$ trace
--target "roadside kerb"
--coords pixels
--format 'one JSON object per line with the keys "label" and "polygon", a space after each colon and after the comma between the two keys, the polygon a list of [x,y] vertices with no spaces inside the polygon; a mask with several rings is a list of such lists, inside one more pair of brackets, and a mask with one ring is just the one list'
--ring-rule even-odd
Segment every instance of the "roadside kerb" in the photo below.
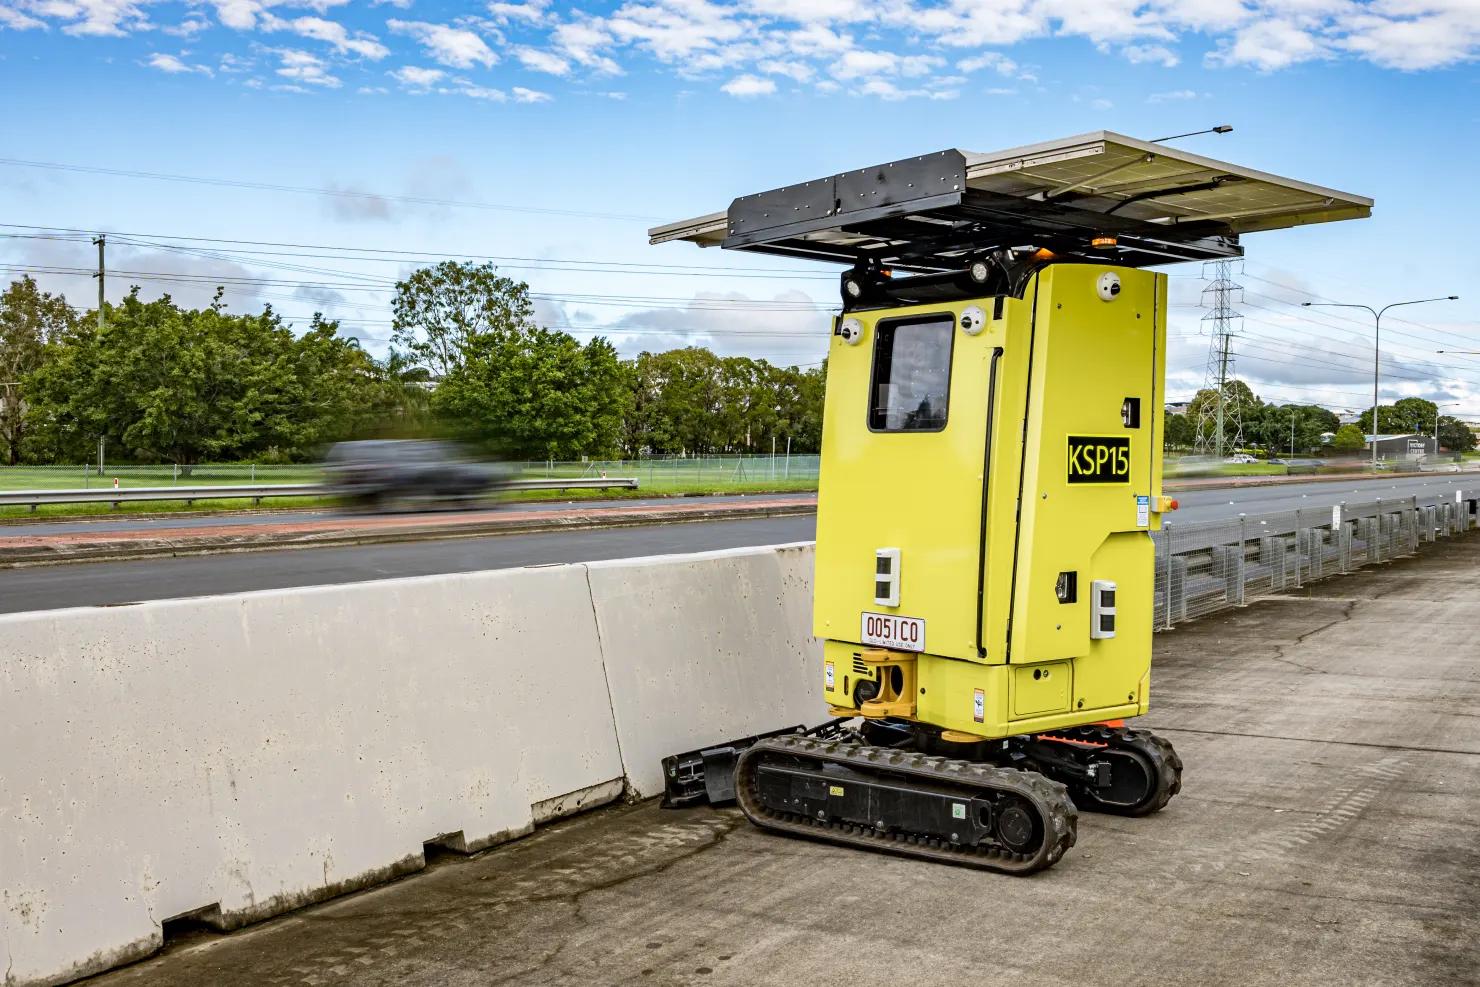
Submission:
{"label": "roadside kerb", "polygon": [[219,526],[208,529],[182,528],[134,532],[109,532],[91,536],[70,534],[0,537],[0,567],[282,549],[344,546],[653,524],[795,516],[816,513],[815,497],[784,499],[757,498],[753,503],[716,505],[680,502],[655,506],[595,508],[591,510],[491,512],[428,520],[423,516],[358,519],[353,523],[335,518],[274,525]]}

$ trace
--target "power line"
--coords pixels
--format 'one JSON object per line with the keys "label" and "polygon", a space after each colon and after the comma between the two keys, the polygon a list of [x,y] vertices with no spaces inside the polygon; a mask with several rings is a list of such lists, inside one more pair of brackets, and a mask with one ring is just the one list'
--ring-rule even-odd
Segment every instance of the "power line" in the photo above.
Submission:
{"label": "power line", "polygon": [[[656,295],[619,295],[582,293],[530,292],[530,298],[600,306],[690,309],[697,311],[743,311],[788,313],[827,312],[832,308],[812,302],[756,299],[711,299]],[[342,282],[302,280],[114,269],[115,274],[137,280],[202,285],[280,287],[387,293],[394,289],[395,281],[386,280],[379,286]],[[72,276],[92,276],[90,269],[46,265],[0,264],[0,273],[33,273]]]}
{"label": "power line", "polygon": [[241,180],[140,171],[64,163],[36,161],[12,158],[0,158],[0,165],[203,185],[319,195],[373,202],[389,202],[534,214],[635,222],[658,222],[657,216],[611,213],[435,198],[340,189],[256,182]]}
{"label": "power line", "polygon": [[[397,249],[206,237],[122,231],[112,231],[110,235],[199,243],[223,244],[240,246],[285,248],[289,250],[329,251],[344,255],[333,259],[358,259],[398,262],[403,258],[427,258],[487,261],[491,262],[554,263],[608,267],[616,269],[639,268],[688,274],[702,271],[788,275],[800,279],[835,280],[836,275],[809,272],[786,268],[757,268],[720,265],[689,265],[568,258],[543,258],[519,256],[450,252],[418,251]],[[73,228],[0,223],[0,228],[51,231],[76,234],[86,239],[96,234],[92,231]],[[23,234],[2,234],[8,237],[19,237]],[[257,251],[243,250],[237,253],[253,253]]]}

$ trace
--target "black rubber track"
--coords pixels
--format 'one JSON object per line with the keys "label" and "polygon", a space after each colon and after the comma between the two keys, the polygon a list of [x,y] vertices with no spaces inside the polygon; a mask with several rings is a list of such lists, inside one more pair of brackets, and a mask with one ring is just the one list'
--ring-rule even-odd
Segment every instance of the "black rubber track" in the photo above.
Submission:
{"label": "black rubber track", "polygon": [[1088,788],[1078,785],[1072,786],[1070,792],[1078,809],[1134,817],[1146,816],[1161,810],[1181,790],[1183,762],[1169,741],[1146,730],[1093,725],[1052,732],[1042,736],[1075,742],[1101,745],[1113,749],[1131,750],[1145,759],[1153,768],[1156,782],[1142,799],[1132,806],[1101,803]]}
{"label": "black rubber track", "polygon": [[[737,800],[751,822],[764,829],[840,844],[1010,874],[1029,874],[1054,865],[1077,839],[1077,811],[1064,785],[1032,772],[845,741],[792,736],[762,740],[743,752],[737,767]],[[989,791],[1019,797],[1037,812],[1044,839],[1031,853],[1019,854],[1000,846],[959,846],[944,840],[877,830],[863,825],[817,820],[797,814],[777,811],[762,804],[757,786],[759,765],[768,757],[803,758],[842,765],[856,772],[926,780],[967,790]]]}

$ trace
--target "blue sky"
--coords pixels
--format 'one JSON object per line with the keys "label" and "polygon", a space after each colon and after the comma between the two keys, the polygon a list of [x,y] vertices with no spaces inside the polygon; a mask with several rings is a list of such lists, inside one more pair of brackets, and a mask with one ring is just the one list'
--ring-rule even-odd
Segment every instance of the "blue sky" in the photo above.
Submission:
{"label": "blue sky", "polygon": [[[94,296],[87,231],[110,232],[109,264],[111,297],[133,282],[198,305],[226,278],[232,307],[273,306],[294,318],[322,308],[377,352],[389,331],[386,286],[424,254],[496,256],[539,295],[541,319],[584,336],[606,331],[626,354],[694,342],[792,364],[820,361],[836,287],[833,269],[646,243],[647,225],[724,208],[733,196],[945,147],[987,151],[1104,127],[1148,138],[1230,122],[1233,134],[1187,139],[1187,149],[1376,198],[1373,220],[1248,237],[1237,369],[1265,398],[1355,408],[1370,400],[1370,329],[1357,313],[1300,309],[1308,298],[1374,303],[1457,292],[1462,301],[1400,311],[1385,336],[1385,399],[1411,394],[1459,402],[1453,410],[1480,417],[1480,356],[1436,356],[1435,349],[1480,349],[1480,189],[1480,4],[1473,0],[1237,2],[829,0],[640,0],[587,4],[225,0],[189,3],[136,0],[0,0],[0,90],[7,95],[0,159],[0,174],[0,262],[10,274],[26,269],[82,305]],[[1209,340],[1201,331],[1199,268],[1173,268],[1171,395],[1189,395],[1201,380]],[[275,186],[251,188],[107,172],[149,173]]]}

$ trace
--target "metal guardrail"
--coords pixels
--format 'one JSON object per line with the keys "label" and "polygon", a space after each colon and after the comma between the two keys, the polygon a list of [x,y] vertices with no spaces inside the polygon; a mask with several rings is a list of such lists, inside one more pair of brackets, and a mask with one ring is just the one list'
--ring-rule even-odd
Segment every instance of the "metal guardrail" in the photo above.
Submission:
{"label": "metal guardrail", "polygon": [[1152,533],[1156,551],[1155,629],[1169,629],[1178,623],[1241,605],[1257,595],[1292,588],[1370,564],[1417,553],[1422,543],[1467,532],[1480,522],[1480,488],[1459,487],[1452,495],[1397,498],[1257,515],[1241,515],[1227,520],[1180,525],[1164,520],[1162,531]]}
{"label": "metal guardrail", "polygon": [[[182,501],[191,505],[197,500],[251,499],[257,505],[265,498],[320,497],[331,495],[329,488],[320,484],[246,484],[238,485],[186,486],[84,489],[0,491],[0,506],[29,506],[33,511],[41,504],[105,503],[117,507],[121,502]],[[511,480],[499,485],[498,490],[636,489],[640,482],[634,478],[571,478]]]}

